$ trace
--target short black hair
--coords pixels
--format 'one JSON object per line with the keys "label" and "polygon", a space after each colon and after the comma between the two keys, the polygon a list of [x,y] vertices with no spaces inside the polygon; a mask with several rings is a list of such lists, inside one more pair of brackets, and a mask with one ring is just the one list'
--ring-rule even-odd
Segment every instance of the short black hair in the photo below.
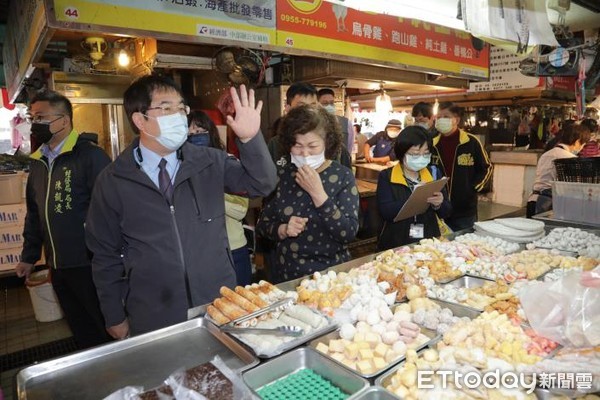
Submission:
{"label": "short black hair", "polygon": [[49,90],[45,90],[35,94],[30,101],[30,106],[37,102],[48,102],[52,107],[56,108],[60,108],[69,118],[71,125],[73,124],[73,111],[72,104],[69,99],[65,96],[55,91]]}
{"label": "short black hair", "polygon": [[587,119],[583,119],[580,124],[583,126],[585,126],[589,129],[592,134],[596,133],[598,130],[598,122],[595,120],[591,118],[585,118]]}
{"label": "short black hair", "polygon": [[568,145],[573,145],[578,139],[581,144],[585,144],[590,140],[591,134],[589,128],[586,126],[576,124],[572,124],[564,128],[561,136],[559,142]]}
{"label": "short black hair", "polygon": [[221,150],[225,150],[220,138],[218,130],[216,126],[209,116],[204,112],[200,110],[195,110],[189,113],[187,118],[188,122],[188,127],[191,127],[193,123],[193,125],[206,129],[208,132],[210,140],[210,147],[216,148]]}
{"label": "short black hair", "polygon": [[289,87],[286,92],[286,101],[287,105],[291,105],[292,100],[298,95],[302,96],[306,96],[317,95],[317,89],[311,84],[303,82],[293,82]]}
{"label": "short black hair", "polygon": [[411,117],[416,117],[420,115],[427,118],[432,118],[433,114],[433,107],[431,104],[423,102],[418,102],[413,106],[411,115],[413,116]]}
{"label": "short black hair", "polygon": [[439,110],[444,110],[448,109],[453,115],[462,119],[463,109],[452,102],[443,102],[439,104]]}
{"label": "short black hair", "polygon": [[354,124],[353,127],[356,128],[357,133],[361,133],[362,126],[359,124]]}
{"label": "short black hair", "polygon": [[431,135],[430,136],[424,127],[416,125],[411,125],[404,129],[396,139],[394,146],[394,153],[397,159],[402,162],[405,155],[411,147],[416,146],[422,147],[426,142],[430,151],[431,151],[433,147]]}
{"label": "short black hair", "polygon": [[139,112],[145,114],[150,106],[154,92],[159,91],[176,91],[183,99],[184,97],[180,89],[171,78],[165,76],[152,74],[139,78],[132,83],[124,93],[124,106],[126,114],[132,128],[136,134],[139,134],[139,130],[133,121],[132,116],[135,112]]}
{"label": "short black hair", "polygon": [[322,96],[327,95],[331,95],[335,97],[335,93],[332,89],[328,88],[323,88],[317,91],[317,97],[319,100]]}

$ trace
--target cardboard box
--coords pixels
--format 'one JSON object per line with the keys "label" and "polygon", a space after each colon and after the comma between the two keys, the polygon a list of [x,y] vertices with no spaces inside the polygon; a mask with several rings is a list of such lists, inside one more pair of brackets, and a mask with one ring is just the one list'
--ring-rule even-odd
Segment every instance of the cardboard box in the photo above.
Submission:
{"label": "cardboard box", "polygon": [[21,261],[21,255],[22,249],[21,247],[15,248],[0,250],[0,271],[11,270],[15,268],[17,264]]}
{"label": "cardboard box", "polygon": [[20,248],[24,245],[23,230],[23,226],[14,226],[12,227],[4,227],[0,228],[0,249]]}
{"label": "cardboard box", "polygon": [[20,171],[12,173],[0,173],[0,204],[17,204],[22,202],[24,173]]}
{"label": "cardboard box", "polygon": [[0,205],[0,228],[10,227],[17,226],[24,226],[25,219],[27,210],[25,203],[21,203],[17,204],[5,205]]}

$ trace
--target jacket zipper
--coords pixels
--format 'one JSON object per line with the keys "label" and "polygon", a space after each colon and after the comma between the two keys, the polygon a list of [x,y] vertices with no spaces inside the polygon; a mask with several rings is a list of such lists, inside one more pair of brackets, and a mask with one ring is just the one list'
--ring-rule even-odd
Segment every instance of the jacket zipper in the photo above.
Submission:
{"label": "jacket zipper", "polygon": [[46,195],[45,214],[46,223],[50,240],[50,244],[52,249],[53,265],[54,269],[57,269],[56,252],[53,240],[50,224],[49,216],[48,212],[50,191],[51,187],[53,166],[54,162],[50,164],[42,163],[47,167],[48,171],[48,182]]}
{"label": "jacket zipper", "polygon": [[178,229],[178,227],[175,216],[175,209],[173,205],[169,205],[172,221],[176,236],[179,254],[183,267],[185,284],[186,288],[186,292],[188,304],[188,308],[193,308],[193,303],[191,293],[190,283],[189,282],[189,278],[185,262],[183,248],[180,235]]}

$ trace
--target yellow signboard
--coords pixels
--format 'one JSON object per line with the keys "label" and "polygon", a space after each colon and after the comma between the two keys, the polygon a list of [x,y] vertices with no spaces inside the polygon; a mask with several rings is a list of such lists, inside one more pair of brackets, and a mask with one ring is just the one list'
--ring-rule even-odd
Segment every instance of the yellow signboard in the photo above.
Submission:
{"label": "yellow signboard", "polygon": [[275,8],[275,0],[159,0],[155,1],[139,0],[54,0],[55,19],[60,22],[84,24],[159,32],[159,33],[187,35],[202,38],[222,39],[260,44],[274,44],[276,19]]}

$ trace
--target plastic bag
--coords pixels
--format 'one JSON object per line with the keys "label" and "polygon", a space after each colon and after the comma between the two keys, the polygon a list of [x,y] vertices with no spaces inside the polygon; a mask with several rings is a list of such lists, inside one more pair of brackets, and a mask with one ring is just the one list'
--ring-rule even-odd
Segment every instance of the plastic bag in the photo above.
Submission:
{"label": "plastic bag", "polygon": [[600,345],[600,288],[591,286],[589,280],[588,273],[582,278],[582,272],[572,272],[565,275],[562,279],[552,282],[547,282],[524,287],[519,294],[521,305],[532,328],[540,335],[557,342],[566,347],[591,347]]}
{"label": "plastic bag", "polygon": [[[215,376],[204,375],[201,380],[195,379],[189,376],[188,372],[193,372],[194,368],[186,370],[182,368],[174,372],[165,380],[163,385],[150,390],[157,399],[164,400],[204,400],[208,399],[193,388],[199,386],[210,392],[210,385],[218,385],[219,383]],[[217,355],[209,362],[214,365],[232,384],[232,400],[251,400],[256,398],[245,384],[239,375],[228,367]],[[116,391],[103,400],[135,400],[140,398],[140,394],[147,393],[142,387],[129,386]]]}

